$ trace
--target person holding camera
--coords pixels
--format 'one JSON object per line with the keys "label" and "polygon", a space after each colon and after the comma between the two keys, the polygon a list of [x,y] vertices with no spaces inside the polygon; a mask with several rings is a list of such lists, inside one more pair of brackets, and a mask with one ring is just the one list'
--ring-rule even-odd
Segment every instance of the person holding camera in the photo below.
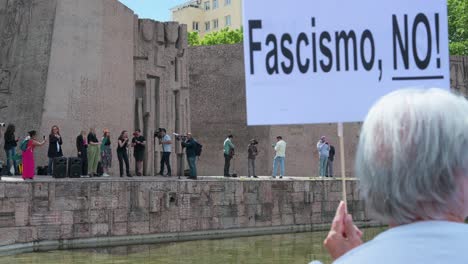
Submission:
{"label": "person holding camera", "polygon": [[329,145],[327,144],[326,137],[324,136],[322,136],[318,142],[317,144],[317,148],[319,156],[319,176],[321,177],[326,176],[327,165],[329,154]]}
{"label": "person holding camera", "polygon": [[258,143],[258,141],[254,139],[251,139],[250,143],[248,146],[248,177],[252,178],[250,177],[258,178],[258,176],[256,176],[255,169],[255,161],[257,154],[258,156],[258,151],[256,146]]}
{"label": "person holding camera", "polygon": [[230,167],[230,162],[234,155],[234,149],[235,147],[233,143],[232,144],[233,135],[228,135],[224,142],[224,157],[225,161],[224,166],[224,177],[230,177],[229,171]]}
{"label": "person holding camera", "polygon": [[138,176],[142,176],[143,174],[143,164],[145,152],[146,138],[142,135],[141,134],[141,130],[137,128],[133,134],[132,144],[131,144],[134,149],[134,156],[136,163],[136,175]]}
{"label": "person holding camera", "polygon": [[53,163],[54,159],[59,157],[63,157],[62,147],[61,147],[63,142],[60,134],[59,127],[55,125],[51,127],[51,132],[49,136],[49,140],[48,157],[49,158],[48,165],[48,175],[52,175],[53,173]]}
{"label": "person holding camera", "polygon": [[167,177],[171,177],[172,173],[171,172],[170,159],[172,144],[171,137],[167,134],[166,129],[162,128],[159,131],[158,135],[159,140],[159,144],[162,145],[162,149],[163,149],[161,158],[160,163],[160,171],[158,175],[164,176],[164,165],[167,169],[167,173],[165,176]]}
{"label": "person holding camera", "polygon": [[15,127],[13,124],[9,124],[4,134],[4,149],[6,153],[7,163],[6,162],[6,167],[10,176],[12,176],[10,171],[12,164],[14,169],[13,174],[16,175],[18,174],[18,165],[16,159],[15,160],[17,143],[20,139],[15,137]]}
{"label": "person holding camera", "polygon": [[34,151],[35,147],[42,146],[46,143],[45,135],[43,141],[38,141],[37,138],[37,132],[33,130],[29,132],[28,131],[29,136],[25,138],[22,144],[26,144],[26,148],[22,153],[23,170],[23,174],[22,176],[23,180],[31,180],[34,178],[35,172],[35,168]]}
{"label": "person holding camera", "polygon": [[122,131],[118,139],[118,141],[117,154],[119,163],[120,177],[123,177],[123,164],[125,161],[125,165],[126,173],[127,177],[132,177],[129,170],[129,166],[128,149],[128,145],[129,141],[128,132],[124,130],[125,131]]}
{"label": "person holding camera", "polygon": [[190,176],[187,178],[189,179],[197,180],[196,159],[197,155],[196,150],[196,143],[194,139],[193,138],[191,133],[187,133],[187,135],[182,143],[182,147],[186,148],[186,154],[189,167],[190,171]]}

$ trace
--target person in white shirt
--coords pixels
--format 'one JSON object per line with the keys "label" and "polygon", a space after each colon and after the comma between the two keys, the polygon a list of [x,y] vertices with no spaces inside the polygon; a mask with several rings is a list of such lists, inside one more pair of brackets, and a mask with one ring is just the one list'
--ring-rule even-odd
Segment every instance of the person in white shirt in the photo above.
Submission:
{"label": "person in white shirt", "polygon": [[283,178],[285,174],[285,162],[286,142],[281,138],[283,137],[279,136],[275,139],[277,139],[277,143],[273,145],[276,154],[275,155],[273,163],[273,169],[272,178],[276,178],[278,167],[279,165],[280,170],[280,174],[279,178]]}
{"label": "person in white shirt", "polygon": [[356,175],[359,179],[361,193],[366,204],[377,218],[388,223],[390,228],[367,243],[362,242],[361,233],[352,222],[352,217],[347,211],[343,201],[339,206],[330,231],[324,243],[328,251],[336,263],[356,264],[377,263],[381,264],[408,263],[448,263],[455,264],[468,263],[468,225],[464,223],[468,213],[468,101],[464,98],[439,89],[428,90],[399,90],[380,99],[371,109],[366,118],[362,128],[355,163]]}
{"label": "person in white shirt", "polygon": [[[170,157],[172,148],[172,144],[171,137],[167,134],[166,129],[162,128],[159,131],[159,132],[161,139],[159,140],[159,144],[162,145],[162,153],[160,163],[160,170],[159,175],[167,177],[171,177],[172,173],[171,174]],[[167,175],[164,175],[164,166],[166,166],[167,171]]]}

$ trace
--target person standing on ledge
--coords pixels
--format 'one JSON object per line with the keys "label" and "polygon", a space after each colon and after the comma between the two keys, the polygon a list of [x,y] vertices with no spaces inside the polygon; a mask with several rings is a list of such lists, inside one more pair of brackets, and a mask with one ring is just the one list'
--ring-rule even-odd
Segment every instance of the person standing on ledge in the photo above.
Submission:
{"label": "person standing on ledge", "polygon": [[325,144],[329,145],[329,154],[327,163],[326,176],[327,177],[333,177],[333,165],[335,153],[335,147],[328,142]]}
{"label": "person standing on ledge", "polygon": [[101,162],[103,170],[103,177],[109,177],[109,169],[111,168],[112,162],[112,151],[111,146],[110,133],[109,129],[104,129],[103,131],[103,135],[101,143],[101,153],[100,151],[101,157]]}
{"label": "person standing on ledge", "polygon": [[46,142],[45,136],[43,141],[39,142],[36,138],[37,138],[37,132],[33,130],[33,131],[28,132],[29,136],[25,138],[21,144],[21,145],[25,144],[26,146],[22,153],[23,171],[22,179],[27,180],[31,180],[34,178],[35,172],[35,168],[34,151],[35,147],[39,146],[43,146]]}
{"label": "person standing on ledge", "polygon": [[343,202],[339,205],[329,233],[323,244],[336,263],[357,264],[377,263],[381,264],[408,263],[445,263],[458,264],[467,263],[468,257],[467,245],[468,239],[468,225],[464,223],[468,213],[468,101],[464,98],[439,89],[421,90],[410,90],[395,91],[381,98],[370,110],[363,124],[356,156],[355,167],[361,194],[366,205],[377,219],[388,223],[390,228],[365,244],[361,239],[362,232],[357,229]]}
{"label": "person standing on ledge", "polygon": [[88,159],[88,172],[90,177],[97,176],[98,176],[97,172],[98,162],[99,162],[100,144],[98,140],[95,132],[95,128],[90,128],[90,130],[87,137],[88,147],[88,151],[87,155]]}
{"label": "person standing on ledge", "polygon": [[[10,176],[17,175],[19,174],[17,161],[16,158],[15,160],[17,143],[20,139],[15,137],[15,127],[13,124],[9,124],[4,134],[4,149],[6,153],[6,158],[7,160],[6,167]],[[10,169],[12,165],[14,169],[13,173],[11,173]]]}
{"label": "person standing on ledge", "polygon": [[196,150],[196,142],[193,138],[192,134],[191,133],[187,133],[186,140],[181,143],[182,147],[186,148],[186,154],[189,167],[190,171],[190,177],[187,178],[189,179],[195,180],[197,179],[196,158],[197,157]]}
{"label": "person standing on ledge", "polygon": [[53,173],[53,163],[54,159],[59,157],[63,157],[62,147],[61,147],[63,142],[60,134],[59,127],[55,125],[51,127],[51,132],[49,136],[49,140],[48,157],[49,158],[48,165],[48,175],[52,175]]}
{"label": "person standing on ledge", "polygon": [[279,166],[280,170],[280,174],[279,178],[282,179],[285,174],[285,161],[286,143],[282,138],[281,136],[277,136],[277,143],[273,145],[275,151],[275,155],[273,163],[273,169],[272,178],[276,178],[278,166]]}
{"label": "person standing on ledge", "polygon": [[224,166],[224,177],[230,177],[230,172],[229,174],[230,166],[230,162],[234,155],[234,151],[235,147],[233,143],[232,144],[233,135],[228,135],[224,142],[224,161],[225,159]]}
{"label": "person standing on ledge", "polygon": [[327,163],[329,155],[329,145],[326,144],[326,137],[324,136],[322,136],[320,140],[319,140],[317,144],[317,148],[319,156],[319,177],[327,176],[326,175]]}
{"label": "person standing on ledge", "polygon": [[172,144],[171,137],[167,134],[166,129],[162,128],[159,132],[161,137],[160,142],[162,146],[163,150],[160,162],[160,170],[159,175],[164,176],[164,166],[165,165],[167,169],[167,174],[165,175],[166,177],[170,177],[172,176],[170,163],[170,159]]}
{"label": "person standing on ledge", "polygon": [[78,156],[81,160],[82,170],[81,175],[85,176],[88,175],[88,167],[87,150],[88,146],[86,134],[86,131],[82,130],[80,135],[76,138],[76,144],[78,155]]}
{"label": "person standing on ledge", "polygon": [[141,135],[141,131],[140,129],[136,129],[134,133],[133,132],[132,146],[134,149],[134,156],[136,163],[136,175],[139,176],[143,176],[143,164],[145,153],[145,149],[146,141],[145,136]]}
{"label": "person standing on ledge", "polygon": [[128,144],[129,142],[128,133],[125,129],[124,131],[122,131],[118,139],[117,156],[118,156],[119,166],[120,177],[123,177],[123,163],[125,163],[126,174],[128,178],[133,176],[130,173],[129,161],[128,154]]}
{"label": "person standing on ledge", "polygon": [[258,177],[255,172],[255,161],[256,157],[258,154],[258,150],[256,146],[258,143],[259,142],[255,139],[251,139],[250,143],[248,146],[248,177],[251,177],[258,178]]}

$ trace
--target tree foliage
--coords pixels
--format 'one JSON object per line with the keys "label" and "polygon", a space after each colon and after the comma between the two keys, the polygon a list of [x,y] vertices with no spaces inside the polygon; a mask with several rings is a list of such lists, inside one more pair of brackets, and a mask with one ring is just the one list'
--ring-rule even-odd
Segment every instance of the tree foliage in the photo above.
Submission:
{"label": "tree foliage", "polygon": [[450,55],[468,55],[468,0],[448,0],[448,17],[449,35]]}
{"label": "tree foliage", "polygon": [[232,44],[239,43],[243,41],[243,29],[233,29],[225,28],[219,31],[210,33],[202,37],[196,32],[190,32],[188,36],[188,41],[191,46],[209,45],[228,44]]}

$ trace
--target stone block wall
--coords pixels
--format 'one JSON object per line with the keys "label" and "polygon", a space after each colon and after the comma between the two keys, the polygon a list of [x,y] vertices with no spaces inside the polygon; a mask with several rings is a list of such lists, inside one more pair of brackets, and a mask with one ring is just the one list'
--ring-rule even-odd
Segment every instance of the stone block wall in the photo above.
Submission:
{"label": "stone block wall", "polygon": [[[96,181],[62,180],[60,181],[36,182],[0,183],[0,246],[37,241],[132,235],[159,234],[159,233],[283,226],[330,223],[341,198],[341,182],[336,181],[156,181],[137,180],[133,181]],[[347,181],[349,210],[357,221],[365,221],[368,217],[359,195],[355,181]]]}

